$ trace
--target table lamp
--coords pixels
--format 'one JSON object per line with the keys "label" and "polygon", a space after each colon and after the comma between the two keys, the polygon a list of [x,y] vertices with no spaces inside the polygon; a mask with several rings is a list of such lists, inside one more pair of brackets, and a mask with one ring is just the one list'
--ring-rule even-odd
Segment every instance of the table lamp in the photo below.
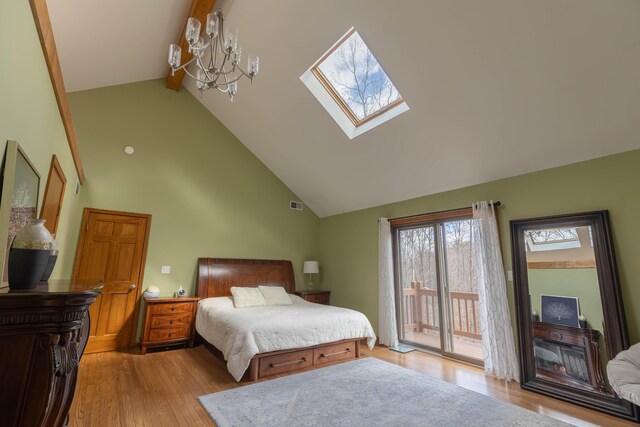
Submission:
{"label": "table lamp", "polygon": [[309,275],[309,281],[307,284],[308,289],[310,290],[313,288],[313,284],[311,275],[314,274],[318,274],[319,272],[318,262],[316,261],[304,261],[303,269],[303,273]]}

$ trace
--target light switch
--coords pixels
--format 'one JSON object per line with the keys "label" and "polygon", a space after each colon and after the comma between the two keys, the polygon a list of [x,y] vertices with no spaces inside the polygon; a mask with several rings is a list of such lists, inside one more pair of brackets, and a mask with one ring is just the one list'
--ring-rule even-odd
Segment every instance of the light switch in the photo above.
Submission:
{"label": "light switch", "polygon": [[507,280],[511,282],[513,281],[513,272],[510,270],[508,270],[507,273]]}
{"label": "light switch", "polygon": [[171,267],[169,266],[162,266],[161,269],[161,274],[170,274],[171,271]]}

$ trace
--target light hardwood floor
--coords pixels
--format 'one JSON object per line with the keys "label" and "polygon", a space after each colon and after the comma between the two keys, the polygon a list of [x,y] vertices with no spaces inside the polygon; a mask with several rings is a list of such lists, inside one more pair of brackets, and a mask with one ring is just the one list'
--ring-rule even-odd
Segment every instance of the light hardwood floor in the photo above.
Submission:
{"label": "light hardwood floor", "polygon": [[[160,352],[143,355],[133,353],[113,352],[84,355],[81,362],[79,379],[75,399],[70,412],[70,426],[154,426],[215,426],[197,400],[198,396],[239,386],[228,373],[222,361],[218,360],[204,345],[195,348]],[[393,352],[383,347],[377,347],[371,352],[363,346],[363,355],[379,358],[492,397],[580,426],[639,426],[634,423],[628,422],[574,405],[523,390],[515,383],[510,384],[489,378],[478,368],[417,351],[405,354]]]}

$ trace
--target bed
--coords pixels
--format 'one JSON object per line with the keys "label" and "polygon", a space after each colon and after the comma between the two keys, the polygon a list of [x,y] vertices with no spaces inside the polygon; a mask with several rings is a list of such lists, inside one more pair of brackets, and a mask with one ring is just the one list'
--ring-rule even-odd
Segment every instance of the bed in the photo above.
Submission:
{"label": "bed", "polygon": [[360,342],[365,339],[371,349],[374,345],[376,337],[366,317],[361,313],[351,310],[311,303],[295,295],[291,295],[292,305],[234,309],[231,297],[231,287],[255,287],[259,285],[282,286],[289,294],[295,294],[295,281],[291,260],[263,260],[200,258],[198,262],[197,296],[201,298],[196,315],[196,330],[202,338],[221,352],[227,361],[227,368],[236,381],[240,381],[246,370],[249,381],[253,381],[273,375],[285,373],[308,367],[340,362],[360,357]]}

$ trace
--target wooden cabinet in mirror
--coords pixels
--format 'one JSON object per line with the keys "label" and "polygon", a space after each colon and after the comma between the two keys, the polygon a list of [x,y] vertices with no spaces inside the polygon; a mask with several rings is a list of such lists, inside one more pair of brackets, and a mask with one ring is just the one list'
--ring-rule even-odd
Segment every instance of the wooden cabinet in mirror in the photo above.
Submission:
{"label": "wooden cabinet in mirror", "polygon": [[606,376],[606,363],[629,346],[626,324],[611,234],[608,211],[589,212],[510,221],[512,252],[521,362],[521,384],[523,388],[631,420],[640,421],[638,407],[618,397],[608,383]]}

